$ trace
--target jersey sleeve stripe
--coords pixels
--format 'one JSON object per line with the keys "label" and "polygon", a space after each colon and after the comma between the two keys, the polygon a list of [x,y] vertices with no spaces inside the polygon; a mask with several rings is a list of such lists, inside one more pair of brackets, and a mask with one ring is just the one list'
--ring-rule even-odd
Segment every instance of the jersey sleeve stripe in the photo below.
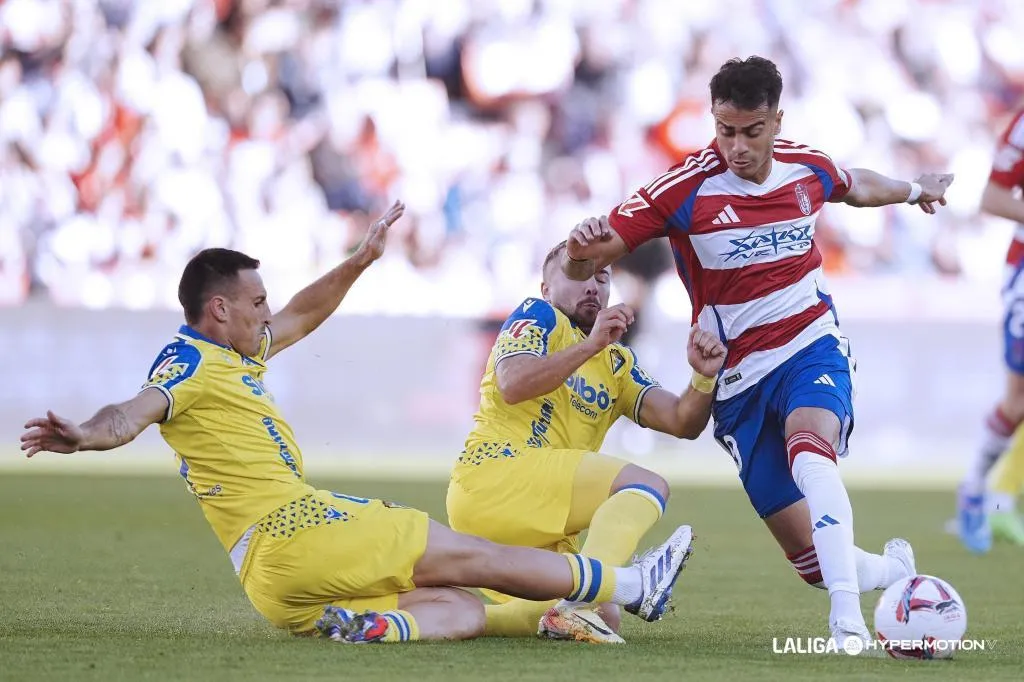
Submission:
{"label": "jersey sleeve stripe", "polygon": [[528,355],[536,357],[543,357],[542,353],[530,350],[519,350],[500,355],[495,360],[495,368],[502,361],[511,357],[522,355]]}
{"label": "jersey sleeve stripe", "polygon": [[657,199],[661,194],[682,182],[699,174],[707,172],[712,170],[719,166],[719,161],[716,159],[705,165],[700,165],[684,174],[658,186],[658,188],[649,193],[652,199]]}
{"label": "jersey sleeve stripe", "polygon": [[681,173],[691,171],[695,168],[700,167],[703,163],[710,162],[715,156],[713,149],[709,148],[704,150],[695,156],[691,156],[679,166],[668,171],[659,176],[643,188],[649,193],[654,192],[659,186],[675,177]]}
{"label": "jersey sleeve stripe", "polygon": [[165,397],[168,403],[163,420],[161,421],[166,421],[171,418],[173,414],[174,398],[171,392],[163,386],[158,384],[152,384],[144,387],[140,392],[144,391],[151,388],[154,389],[158,389]]}
{"label": "jersey sleeve stripe", "polygon": [[647,428],[641,421],[640,417],[643,401],[647,394],[651,389],[655,388],[655,384],[649,384],[642,389],[638,395],[634,408],[632,418],[633,422],[642,427]]}

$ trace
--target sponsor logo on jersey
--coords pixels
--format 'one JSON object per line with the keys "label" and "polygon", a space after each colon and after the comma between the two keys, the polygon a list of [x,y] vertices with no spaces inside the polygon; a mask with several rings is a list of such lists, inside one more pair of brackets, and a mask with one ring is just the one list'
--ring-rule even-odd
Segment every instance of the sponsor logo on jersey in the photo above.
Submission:
{"label": "sponsor logo on jersey", "polygon": [[268,416],[261,420],[271,438],[279,448],[279,455],[284,464],[291,470],[296,477],[301,477],[296,461],[288,445],[279,431],[273,419]]}
{"label": "sponsor logo on jersey", "polygon": [[721,253],[726,262],[735,259],[749,260],[755,258],[779,253],[784,251],[801,252],[809,249],[812,241],[812,228],[811,224],[786,227],[773,227],[767,232],[752,231],[745,236],[735,239],[729,239],[730,244],[734,247],[731,251]]}
{"label": "sponsor logo on jersey", "polygon": [[527,446],[538,448],[551,443],[546,434],[551,425],[554,409],[554,405],[550,400],[545,398],[541,405],[539,417],[531,422],[531,435],[526,442]]}
{"label": "sponsor logo on jersey", "polygon": [[569,399],[574,409],[591,418],[597,418],[600,412],[607,410],[611,405],[613,401],[604,384],[600,384],[596,387],[589,385],[584,377],[574,373],[565,382],[574,395]]}
{"label": "sponsor logo on jersey", "polygon": [[252,394],[256,396],[265,396],[272,401],[273,397],[261,380],[249,375],[243,375],[241,379],[242,383],[250,389]]}

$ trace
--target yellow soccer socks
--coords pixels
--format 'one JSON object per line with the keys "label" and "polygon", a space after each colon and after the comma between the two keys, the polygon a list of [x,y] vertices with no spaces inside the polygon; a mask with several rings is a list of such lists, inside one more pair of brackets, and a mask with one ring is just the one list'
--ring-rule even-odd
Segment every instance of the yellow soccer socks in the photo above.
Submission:
{"label": "yellow soccer socks", "polygon": [[643,536],[661,517],[664,512],[666,503],[662,495],[652,488],[641,485],[629,485],[619,490],[608,498],[595,512],[581,554],[615,566],[623,566],[629,562]]}
{"label": "yellow soccer socks", "polygon": [[518,637],[536,635],[539,621],[546,611],[557,603],[555,600],[544,602],[531,601],[522,599],[512,599],[504,604],[485,605],[485,636],[500,637]]}
{"label": "yellow soccer socks", "polygon": [[385,634],[381,641],[386,642],[396,642],[415,641],[419,639],[419,627],[413,615],[407,611],[399,610],[381,612],[379,615],[387,622],[388,626]]}

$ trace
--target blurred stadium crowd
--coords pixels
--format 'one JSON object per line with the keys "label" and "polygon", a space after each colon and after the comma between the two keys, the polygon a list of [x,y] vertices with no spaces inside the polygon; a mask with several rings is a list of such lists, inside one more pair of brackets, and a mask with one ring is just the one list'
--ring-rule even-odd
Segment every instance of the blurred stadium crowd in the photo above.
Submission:
{"label": "blurred stadium crowd", "polygon": [[[1015,0],[719,0],[710,3],[671,0],[373,0],[5,0],[0,15],[0,304],[16,305],[34,295],[84,307],[176,308],[176,285],[183,263],[201,247],[230,245],[260,258],[274,304],[354,248],[370,219],[398,196],[410,207],[385,258],[346,304],[348,312],[484,315],[513,305],[532,289],[543,253],[582,218],[603,213],[672,162],[712,139],[706,82],[727,58],[758,53],[776,60],[785,78],[783,134],[827,151],[846,166],[867,166],[908,179],[926,169],[957,172],[949,209],[934,219],[907,207],[865,211],[833,206],[819,224],[819,239],[832,273],[986,277],[998,271],[1009,227],[976,215],[996,136],[1024,99],[1024,4]],[[625,266],[648,283],[672,266],[658,244]]]}

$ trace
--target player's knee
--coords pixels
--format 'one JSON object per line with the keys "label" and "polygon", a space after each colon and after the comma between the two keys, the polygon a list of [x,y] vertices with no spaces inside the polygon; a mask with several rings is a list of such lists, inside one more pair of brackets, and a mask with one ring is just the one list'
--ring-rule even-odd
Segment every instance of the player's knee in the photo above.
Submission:
{"label": "player's knee", "polygon": [[646,489],[655,493],[666,504],[670,496],[670,490],[669,485],[663,477],[649,470],[634,465],[630,465],[624,468],[615,482],[612,494],[631,487]]}

